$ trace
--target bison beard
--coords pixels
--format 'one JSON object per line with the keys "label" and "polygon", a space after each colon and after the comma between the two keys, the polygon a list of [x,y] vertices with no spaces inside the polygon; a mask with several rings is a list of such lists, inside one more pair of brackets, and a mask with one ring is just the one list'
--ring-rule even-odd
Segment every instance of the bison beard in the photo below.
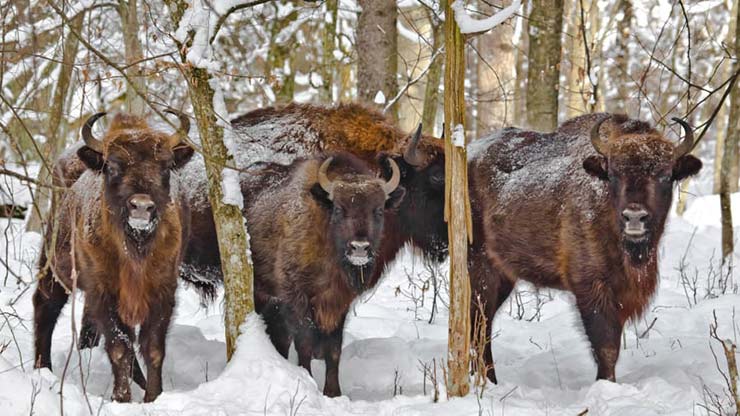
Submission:
{"label": "bison beard", "polygon": [[[181,168],[192,157],[193,149],[180,142],[189,127],[187,116],[173,110],[166,110],[181,117],[181,132],[171,135],[151,130],[143,119],[128,115],[117,115],[101,142],[91,134],[92,124],[105,113],[96,114],[87,121],[82,132],[85,143],[76,153],[88,169],[63,195],[58,216],[47,228],[40,264],[40,281],[33,297],[35,334],[35,368],[51,367],[51,337],[60,312],[68,298],[67,289],[73,285],[73,268],[78,269],[77,284],[86,294],[85,315],[83,319],[84,340],[94,343],[97,335],[88,329],[92,323],[103,334],[114,377],[113,400],[130,402],[131,394],[129,380],[133,370],[134,381],[145,389],[144,401],[153,401],[162,391],[162,365],[165,353],[165,339],[175,302],[178,269],[189,233],[189,214],[187,204],[178,193],[178,186],[170,188],[170,171]],[[133,343],[136,339],[133,328],[140,324],[139,341],[147,367],[148,383],[134,357]],[[54,239],[55,224],[59,232]]]}
{"label": "bison beard", "polygon": [[[676,148],[647,124],[621,115],[593,114],[568,120],[555,132],[546,134],[510,128],[473,142],[468,146],[471,196],[476,237],[469,251],[470,274],[474,306],[479,296],[485,303],[486,339],[490,340],[491,320],[520,278],[540,286],[564,289],[573,293],[598,366],[597,379],[614,380],[624,321],[640,315],[648,304],[657,284],[657,248],[672,199],[672,184],[698,172],[702,163],[688,153],[693,143],[693,137],[687,124],[679,120],[687,135]],[[489,340],[484,354],[489,380],[496,381]],[[475,305],[471,311],[471,319],[477,319]]]}

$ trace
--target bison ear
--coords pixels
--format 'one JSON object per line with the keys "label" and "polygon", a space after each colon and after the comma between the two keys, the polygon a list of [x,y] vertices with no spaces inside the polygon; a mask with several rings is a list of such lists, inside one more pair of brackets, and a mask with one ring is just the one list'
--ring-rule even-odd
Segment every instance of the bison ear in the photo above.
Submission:
{"label": "bison ear", "polygon": [[333,209],[333,203],[329,198],[329,194],[322,188],[320,184],[316,183],[311,187],[310,192],[314,199],[323,207],[329,209]]}
{"label": "bison ear", "polygon": [[385,209],[395,210],[399,207],[406,193],[405,188],[399,185],[388,197],[385,203]]}
{"label": "bison ear", "polygon": [[600,156],[589,156],[584,160],[583,165],[584,170],[589,174],[604,181],[608,181],[608,167],[607,169],[608,162],[604,157]]}
{"label": "bison ear", "polygon": [[104,159],[102,154],[85,145],[77,150],[77,155],[82,162],[86,165],[86,167],[94,171],[98,171],[102,170],[104,163]]}
{"label": "bison ear", "polygon": [[677,159],[675,163],[673,168],[672,179],[675,181],[679,181],[688,177],[694,175],[698,173],[702,167],[702,163],[699,159],[694,156],[689,154],[681,157]]}
{"label": "bison ear", "polygon": [[173,148],[173,160],[174,164],[173,169],[177,170],[185,165],[190,160],[194,153],[194,149],[192,147],[182,144],[184,145],[179,145]]}
{"label": "bison ear", "polygon": [[381,176],[387,180],[392,176],[392,172],[389,164],[387,160],[392,158],[399,168],[400,173],[402,178],[406,178],[409,174],[409,170],[413,170],[415,168],[406,162],[402,156],[394,157],[387,153],[381,152],[377,158],[376,157],[377,162],[380,167]]}

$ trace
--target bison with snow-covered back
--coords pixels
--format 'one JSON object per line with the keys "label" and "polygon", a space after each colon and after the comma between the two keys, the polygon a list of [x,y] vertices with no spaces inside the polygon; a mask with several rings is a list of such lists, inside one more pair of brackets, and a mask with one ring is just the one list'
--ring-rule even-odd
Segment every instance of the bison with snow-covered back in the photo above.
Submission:
{"label": "bison with snow-covered back", "polygon": [[[689,153],[693,145],[692,129],[685,122],[675,119],[685,129],[685,136],[676,147],[648,124],[622,115],[592,114],[568,120],[557,131],[547,134],[508,128],[473,142],[468,146],[471,198],[475,237],[469,252],[470,274],[474,305],[479,297],[484,302],[489,340],[492,318],[519,278],[540,286],[564,289],[573,293],[598,367],[597,379],[615,380],[615,365],[618,359],[622,329],[626,320],[642,314],[656,288],[658,268],[658,246],[672,200],[674,183],[698,172],[703,164]],[[490,380],[496,381],[489,343],[484,354]]]}
{"label": "bison with snow-covered back", "polygon": [[399,185],[400,173],[395,161],[388,160],[391,175],[387,181],[377,177],[366,163],[347,153],[341,153],[328,158],[318,157],[296,161],[290,166],[267,166],[262,172],[254,171],[243,189],[247,202],[245,215],[249,218],[255,274],[255,296],[257,311],[263,315],[271,340],[281,354],[287,358],[290,344],[294,341],[300,365],[311,373],[310,362],[314,355],[325,360],[326,370],[324,393],[333,397],[341,394],[338,377],[344,322],[351,303],[374,283],[371,279],[378,267],[386,212],[397,208],[406,191]]}
{"label": "bison with snow-covered back", "polygon": [[[99,113],[89,118],[81,131],[85,144],[75,153],[88,169],[64,192],[56,218],[49,224],[39,266],[42,273],[34,294],[35,366],[51,368],[51,341],[55,324],[74,284],[86,292],[86,316],[103,335],[114,377],[113,400],[131,401],[129,378],[133,372],[134,380],[146,390],[144,400],[153,401],[162,391],[162,365],[165,354],[165,339],[175,302],[178,271],[189,232],[188,206],[179,189],[177,176],[170,173],[186,164],[194,152],[181,140],[190,127],[187,116],[173,110],[166,110],[180,117],[181,132],[166,134],[150,128],[142,118],[121,114],[115,117],[102,140],[95,139],[91,130],[94,122],[106,113]],[[135,361],[133,346],[135,325],[140,325],[139,342],[147,367],[148,383]]]}

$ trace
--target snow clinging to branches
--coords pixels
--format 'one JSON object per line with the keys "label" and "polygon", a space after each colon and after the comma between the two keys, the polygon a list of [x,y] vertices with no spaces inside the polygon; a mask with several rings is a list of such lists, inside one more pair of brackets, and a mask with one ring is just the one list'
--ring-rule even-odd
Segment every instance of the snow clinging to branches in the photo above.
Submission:
{"label": "snow clinging to branches", "polygon": [[516,0],[509,6],[503,9],[498,13],[485,19],[479,20],[473,18],[466,12],[463,0],[456,0],[451,6],[456,22],[460,28],[460,32],[464,34],[477,34],[485,32],[499,25],[514,14],[521,7],[521,0]]}

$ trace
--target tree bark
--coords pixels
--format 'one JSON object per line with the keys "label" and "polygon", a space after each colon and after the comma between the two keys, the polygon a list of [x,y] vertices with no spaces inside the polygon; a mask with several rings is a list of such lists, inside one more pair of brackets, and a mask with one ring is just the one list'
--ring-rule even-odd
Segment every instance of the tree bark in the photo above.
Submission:
{"label": "tree bark", "polygon": [[[467,267],[467,252],[468,242],[472,240],[472,230],[467,178],[467,156],[465,146],[465,122],[464,118],[466,106],[464,99],[465,82],[465,41],[455,21],[451,6],[448,3],[445,7],[445,43],[446,47],[444,81],[445,146],[446,164],[445,185],[445,219],[448,224],[450,264],[450,292],[448,342],[448,396],[465,396],[470,390],[469,380],[470,362],[470,301],[471,291]],[[463,143],[453,144],[453,136],[458,136]]]}
{"label": "tree bark", "polygon": [[[528,63],[527,54],[529,47],[529,19],[517,19],[521,27],[516,48],[516,75],[514,91],[514,115],[513,119],[516,126],[526,126],[526,102],[527,80],[526,76]],[[529,0],[523,0],[522,5],[522,14],[526,16],[529,10]]]}
{"label": "tree bark", "polygon": [[[235,350],[240,326],[248,314],[254,311],[253,280],[253,267],[249,254],[249,240],[246,221],[239,206],[224,201],[223,179],[227,164],[234,161],[224,143],[224,129],[214,108],[214,97],[221,99],[216,95],[217,82],[206,69],[196,67],[187,61],[184,45],[178,45],[182,54],[183,70],[189,89],[191,101],[201,140],[208,182],[208,191],[217,233],[225,289],[224,314],[227,359],[231,359]],[[175,27],[179,26],[181,17],[189,5],[181,0],[168,0]]]}
{"label": "tree bark", "polygon": [[[730,193],[737,190],[738,178],[732,174],[733,167],[737,165],[738,144],[740,141],[740,129],[738,125],[738,117],[740,117],[740,89],[736,86],[732,91],[730,97],[730,110],[727,136],[725,140],[725,145],[723,153],[721,169],[721,176],[720,197],[722,225],[722,244],[723,262],[733,253],[734,247],[731,208]],[[740,51],[740,24],[736,24],[735,31],[734,47],[736,56]],[[735,17],[736,21],[740,23],[740,7],[736,7],[736,13]],[[736,60],[733,65],[733,74],[738,68],[738,63]],[[736,5],[740,0],[735,1]]]}
{"label": "tree bark", "polygon": [[[728,115],[730,105],[727,103],[721,108],[717,118],[715,151],[713,180],[713,193],[719,194],[721,185],[721,168],[724,151],[724,144],[729,124]],[[730,20],[729,30],[724,40],[724,44],[729,44],[733,41],[732,37],[736,30],[737,24],[736,18],[737,12],[738,2],[734,1],[731,7],[732,18]],[[723,72],[726,80],[731,75],[732,67],[728,65]]]}
{"label": "tree bark", "polygon": [[589,46],[584,43],[582,32],[581,9],[580,2],[572,2],[567,4],[568,27],[567,29],[565,55],[563,59],[568,64],[567,89],[564,93],[566,105],[565,113],[567,119],[583,114],[588,112],[587,106],[590,93],[590,85],[587,80],[587,67],[585,49]]}
{"label": "tree bark", "polygon": [[[515,88],[516,73],[515,75],[516,62],[515,51],[513,42],[514,32],[514,26],[510,23],[505,23],[495,27],[491,31],[481,35],[477,38],[478,44],[477,87],[477,104],[478,110],[476,122],[476,131],[480,134],[512,124],[514,110],[512,105]],[[491,15],[497,13],[498,9],[488,6],[488,0],[479,0],[478,9],[486,15]],[[509,6],[513,1],[506,0],[499,3],[503,7]]]}
{"label": "tree bark", "polygon": [[[360,0],[359,3],[362,9],[358,19],[356,40],[358,60],[358,67],[357,74],[359,99],[364,102],[382,108],[386,102],[396,96],[398,92],[397,77],[397,9],[396,0]],[[397,120],[397,102],[387,111]],[[380,90],[385,98],[384,103],[375,103],[377,94]]]}
{"label": "tree bark", "polygon": [[[286,72],[285,67],[291,68],[291,51],[294,46],[294,36],[278,42],[278,35],[287,27],[297,19],[299,14],[297,10],[295,10],[278,20],[266,22],[269,28],[270,37],[269,50],[267,56],[265,72],[267,76],[276,80],[273,84],[275,91],[275,100],[278,105],[286,104],[292,102],[295,92],[295,72],[292,68]],[[277,15],[279,10],[277,5],[273,4],[275,15]]]}
{"label": "tree bark", "polygon": [[[436,120],[439,101],[439,86],[442,76],[443,60],[439,54],[431,64],[427,74],[422,115],[423,134],[433,135],[436,124]],[[444,24],[434,13],[428,10],[427,12],[433,32],[433,43],[431,53],[433,57],[440,49],[444,47]]]}
{"label": "tree bark", "polygon": [[[31,231],[41,233],[44,228],[44,224],[49,212],[54,212],[54,207],[49,204],[57,199],[53,197],[52,166],[65,145],[65,134],[60,134],[66,98],[69,92],[71,80],[79,44],[78,38],[70,33],[64,41],[62,53],[62,61],[58,80],[56,84],[52,101],[49,111],[49,122],[46,134],[46,141],[42,149],[43,158],[38,177],[38,183],[34,197],[34,204],[36,208],[29,210],[30,214],[26,227],[27,231]],[[70,26],[78,34],[81,30],[84,19],[84,13],[79,13],[71,19]]]}
{"label": "tree bark", "polygon": [[633,11],[631,0],[619,0],[616,13],[621,14],[622,18],[617,23],[617,30],[615,46],[615,62],[610,71],[610,78],[616,86],[617,95],[613,101],[614,112],[626,113],[631,82],[629,74],[630,59],[629,48],[631,34]]}
{"label": "tree bark", "polygon": [[551,132],[557,127],[558,119],[558,100],[561,48],[561,39],[563,12],[563,0],[532,0],[532,10],[529,21],[529,60],[527,94],[527,120],[529,127],[539,131]]}
{"label": "tree bark", "polygon": [[146,79],[138,63],[143,59],[142,46],[139,37],[139,33],[141,30],[138,17],[138,5],[137,0],[119,0],[119,5],[118,9],[122,23],[125,59],[126,65],[131,65],[125,70],[128,77],[135,85],[127,85],[125,100],[125,107],[128,112],[135,114],[141,114],[145,111],[146,105],[145,101],[136,91],[144,92],[146,87]]}
{"label": "tree bark", "polygon": [[338,0],[326,0],[326,19],[325,17],[322,38],[322,55],[321,70],[322,84],[319,90],[319,100],[324,103],[333,103],[333,97],[334,70],[335,62],[334,56],[338,11]]}

